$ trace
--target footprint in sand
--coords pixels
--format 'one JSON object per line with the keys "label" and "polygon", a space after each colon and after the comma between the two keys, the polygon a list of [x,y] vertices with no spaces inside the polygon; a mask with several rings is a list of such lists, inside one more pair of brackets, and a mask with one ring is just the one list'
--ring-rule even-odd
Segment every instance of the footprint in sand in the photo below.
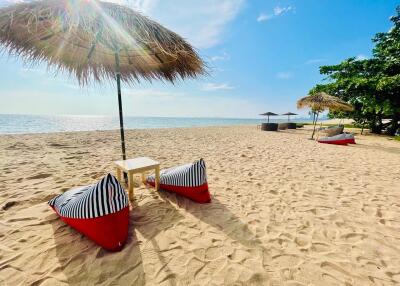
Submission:
{"label": "footprint in sand", "polygon": [[7,150],[15,150],[26,149],[27,147],[27,145],[21,142],[18,142],[5,148]]}
{"label": "footprint in sand", "polygon": [[9,201],[7,202],[3,205],[2,210],[6,211],[7,210],[16,205],[18,203],[15,201]]}
{"label": "footprint in sand", "polygon": [[302,263],[303,261],[298,255],[292,254],[282,254],[273,256],[272,255],[272,259],[270,263],[273,267],[280,268],[291,268],[296,267]]}
{"label": "footprint in sand", "polygon": [[343,284],[343,281],[338,279],[337,277],[328,273],[322,273],[322,275],[321,275],[324,281],[325,281],[330,284],[327,285],[338,285]]}
{"label": "footprint in sand", "polygon": [[38,174],[27,178],[25,179],[32,180],[39,179],[43,179],[51,176],[53,174],[45,173],[41,173],[43,174]]}
{"label": "footprint in sand", "polygon": [[316,252],[327,252],[331,250],[330,246],[328,244],[324,243],[313,243],[311,247],[311,251],[312,250]]}
{"label": "footprint in sand", "polygon": [[69,146],[65,144],[55,143],[49,143],[48,145],[51,147],[67,147]]}
{"label": "footprint in sand", "polygon": [[351,277],[351,274],[343,268],[338,265],[328,261],[325,261],[321,263],[321,268],[328,272],[325,272],[335,276],[336,277],[344,276],[344,278],[348,278]]}
{"label": "footprint in sand", "polygon": [[221,256],[222,255],[220,247],[219,246],[217,247],[209,247],[209,248],[205,250],[205,259],[210,260],[214,260]]}
{"label": "footprint in sand", "polygon": [[228,258],[234,261],[239,262],[243,261],[251,257],[249,253],[249,252],[239,249],[235,249],[233,253],[228,255]]}
{"label": "footprint in sand", "polygon": [[295,241],[296,244],[300,247],[305,247],[309,245],[309,238],[304,236],[305,237],[301,236],[297,236],[299,237],[296,237],[294,241]]}
{"label": "footprint in sand", "polygon": [[367,235],[358,233],[351,233],[340,236],[343,238],[347,241],[353,243],[359,242],[367,238]]}

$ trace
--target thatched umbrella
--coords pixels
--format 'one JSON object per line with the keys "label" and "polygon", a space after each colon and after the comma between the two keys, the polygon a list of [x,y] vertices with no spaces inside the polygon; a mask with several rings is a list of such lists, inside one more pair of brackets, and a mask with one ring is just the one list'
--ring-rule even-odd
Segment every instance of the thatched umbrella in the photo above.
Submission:
{"label": "thatched umbrella", "polygon": [[317,92],[319,93],[312,94],[304,97],[297,101],[297,108],[304,108],[309,107],[313,113],[313,126],[314,124],[313,132],[311,138],[313,138],[319,114],[321,112],[328,109],[332,111],[353,111],[353,106],[348,103],[343,101],[337,97],[329,95],[324,92]]}
{"label": "thatched umbrella", "polygon": [[291,112],[286,112],[288,113],[281,114],[286,116],[287,114],[288,118],[288,122],[290,122],[290,116],[293,115],[299,115]]}
{"label": "thatched umbrella", "polygon": [[262,116],[267,116],[267,121],[269,124],[269,117],[271,116],[275,116],[279,115],[271,112],[267,112],[265,113],[259,114]]}
{"label": "thatched umbrella", "polygon": [[121,81],[130,84],[138,83],[141,78],[148,80],[158,79],[173,82],[179,78],[192,78],[205,73],[204,64],[192,47],[178,35],[135,11],[127,7],[95,0],[47,0],[13,5],[0,9],[0,43],[10,55],[17,55],[30,62],[36,64],[46,62],[48,66],[58,71],[66,71],[76,76],[81,86],[91,82],[112,81],[116,80],[118,93],[118,97],[122,154],[122,158],[126,160],[121,93]]}

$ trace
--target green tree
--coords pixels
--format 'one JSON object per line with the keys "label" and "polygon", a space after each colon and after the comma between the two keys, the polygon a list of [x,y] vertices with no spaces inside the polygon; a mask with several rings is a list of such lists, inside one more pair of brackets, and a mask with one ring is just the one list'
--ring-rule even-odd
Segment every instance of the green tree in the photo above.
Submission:
{"label": "green tree", "polygon": [[[399,127],[400,113],[400,7],[398,7],[396,16],[390,17],[394,25],[391,30],[385,33],[379,33],[372,39],[375,44],[372,58],[360,60],[355,58],[349,58],[337,65],[327,66],[320,67],[320,73],[327,76],[327,83],[316,85],[309,93],[322,91],[340,98],[351,103],[354,107],[354,111],[347,113],[338,113],[330,114],[340,117],[350,117],[360,124],[367,124],[373,133],[381,133],[386,126],[388,134],[393,135]],[[391,119],[390,125],[385,126],[381,120],[385,118]]]}

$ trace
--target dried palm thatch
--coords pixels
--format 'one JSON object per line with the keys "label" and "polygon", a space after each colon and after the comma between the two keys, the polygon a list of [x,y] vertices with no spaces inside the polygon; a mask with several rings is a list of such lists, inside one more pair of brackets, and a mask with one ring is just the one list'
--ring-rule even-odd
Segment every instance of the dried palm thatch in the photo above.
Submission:
{"label": "dried palm thatch", "polygon": [[309,107],[313,111],[317,112],[321,112],[328,109],[332,111],[353,111],[353,106],[343,101],[337,97],[329,95],[324,92],[319,92],[314,94],[304,97],[297,101],[297,108],[305,108]]}
{"label": "dried palm thatch", "polygon": [[305,108],[310,107],[313,113],[313,127],[314,125],[313,132],[311,138],[313,138],[315,131],[316,126],[318,119],[319,113],[323,111],[328,109],[331,111],[353,111],[353,106],[348,103],[343,101],[337,97],[331,96],[324,92],[319,92],[314,94],[304,97],[297,101],[297,108]]}
{"label": "dried palm thatch", "polygon": [[277,116],[278,114],[271,112],[268,112],[260,114],[262,116]]}
{"label": "dried palm thatch", "polygon": [[277,116],[278,114],[271,112],[268,112],[260,114],[262,116],[267,116],[267,121],[269,124],[269,117],[272,116]]}
{"label": "dried palm thatch", "polygon": [[295,115],[299,115],[291,112],[288,112],[281,115],[289,116],[288,117],[288,122],[290,122],[290,116]]}
{"label": "dried palm thatch", "polygon": [[0,9],[0,42],[10,54],[19,56],[32,63],[46,62],[52,68],[74,74],[82,85],[93,81],[115,80],[115,72],[120,72],[121,80],[127,83],[136,83],[141,77],[148,80],[157,79],[167,80],[172,82],[179,78],[194,77],[205,73],[205,65],[196,52],[187,42],[178,35],[130,8],[111,3],[102,2],[95,0],[45,0],[18,4]]}

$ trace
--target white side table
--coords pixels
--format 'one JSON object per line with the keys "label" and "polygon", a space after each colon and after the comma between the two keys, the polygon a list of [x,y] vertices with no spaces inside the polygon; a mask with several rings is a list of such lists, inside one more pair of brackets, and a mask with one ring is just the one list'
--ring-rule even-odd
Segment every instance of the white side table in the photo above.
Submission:
{"label": "white side table", "polygon": [[134,198],[133,174],[137,173],[141,173],[142,178],[142,182],[145,184],[146,183],[145,179],[145,172],[151,170],[155,170],[155,189],[158,190],[159,188],[160,175],[160,171],[159,162],[158,162],[146,157],[141,157],[132,159],[125,160],[115,161],[117,178],[120,182],[122,179],[122,175],[125,171],[128,175],[128,181],[129,199],[132,201]]}

